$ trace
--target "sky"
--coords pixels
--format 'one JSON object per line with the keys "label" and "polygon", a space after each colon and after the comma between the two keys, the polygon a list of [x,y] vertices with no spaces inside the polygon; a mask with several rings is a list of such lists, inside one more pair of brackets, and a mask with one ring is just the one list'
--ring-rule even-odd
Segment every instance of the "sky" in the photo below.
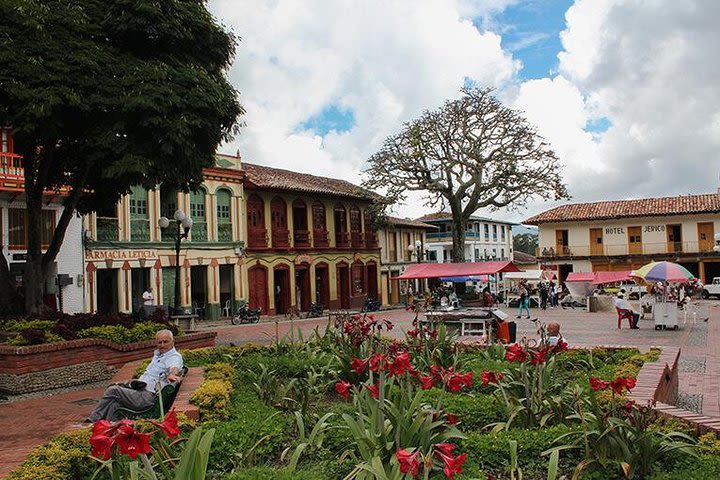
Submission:
{"label": "sky", "polygon": [[[468,83],[495,88],[495,94],[506,106],[522,111],[559,156],[572,202],[641,198],[715,192],[720,185],[720,64],[716,55],[720,39],[720,0],[210,0],[208,7],[219,22],[241,39],[228,75],[246,110],[240,135],[219,150],[233,155],[238,149],[244,161],[348,180],[359,185],[369,157],[380,148],[384,139],[402,130],[402,124],[459,96],[460,88]],[[498,219],[520,221],[558,204],[533,200],[519,209],[477,212]],[[422,194],[414,194],[391,214],[415,218],[431,211],[423,205]]]}

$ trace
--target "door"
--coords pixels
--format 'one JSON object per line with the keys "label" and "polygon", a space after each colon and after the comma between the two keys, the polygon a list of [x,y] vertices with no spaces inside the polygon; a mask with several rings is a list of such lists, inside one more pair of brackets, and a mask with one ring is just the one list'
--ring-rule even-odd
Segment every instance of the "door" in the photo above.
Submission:
{"label": "door", "polygon": [[[139,311],[142,307],[143,301],[142,296],[145,291],[151,289],[150,280],[150,268],[133,268],[131,271],[131,293],[132,311],[135,312]],[[153,291],[153,303],[157,303],[158,292]]]}
{"label": "door", "polygon": [[[219,268],[220,292],[220,306],[222,310],[227,306],[229,306],[229,310],[227,313],[233,314],[235,308],[234,305],[234,265],[220,265]],[[226,312],[222,312],[223,316]]]}
{"label": "door", "polygon": [[556,230],[556,255],[569,255],[568,240],[568,230]]}
{"label": "door", "polygon": [[641,231],[641,227],[637,226],[633,227],[628,227],[628,254],[642,254],[642,246]]}
{"label": "door", "polygon": [[118,269],[99,269],[96,271],[97,285],[97,313],[106,314],[118,313]]}
{"label": "door", "polygon": [[324,305],[325,309],[329,307],[329,279],[328,268],[326,264],[316,265],[315,271],[316,273],[315,283],[316,281],[316,291],[315,302]]}
{"label": "door", "polygon": [[681,252],[683,251],[682,246],[681,225],[666,225],[667,239],[667,245],[668,253]]}
{"label": "door", "polygon": [[350,309],[350,279],[349,268],[347,264],[341,264],[337,266],[337,282],[338,302],[341,309]]}
{"label": "door", "polygon": [[698,252],[708,252],[712,251],[714,244],[714,226],[713,222],[705,222],[697,224],[698,234]]}
{"label": "door", "polygon": [[174,298],[175,276],[175,267],[162,267],[162,304],[172,308],[174,305]]}
{"label": "door", "polygon": [[287,219],[287,208],[286,203],[281,197],[274,197],[271,202],[271,216],[272,244],[273,248],[285,248],[289,246],[289,233]]}
{"label": "door", "polygon": [[604,255],[602,228],[590,228],[590,255]]}
{"label": "door", "polygon": [[252,194],[247,200],[247,208],[248,247],[253,248],[263,248],[267,246],[266,239],[266,233],[264,221],[264,203],[262,199],[256,195]]}
{"label": "door", "polygon": [[310,280],[309,269],[307,265],[297,265],[295,271],[296,306],[301,311],[309,311],[309,307],[311,299],[310,296]]}
{"label": "door", "polygon": [[391,271],[390,274],[390,296],[389,294],[390,300],[390,305],[396,305],[400,303],[400,284],[399,280],[392,278],[399,276],[400,272],[396,271]]}
{"label": "door", "polygon": [[268,292],[267,269],[260,266],[254,266],[248,270],[249,296],[249,300],[248,300],[250,308],[261,308],[261,314],[268,314]]}
{"label": "door", "polygon": [[275,314],[283,314],[287,313],[291,304],[290,301],[290,284],[289,269],[284,266],[274,268],[274,280],[275,296],[274,300]]}
{"label": "door", "polygon": [[371,262],[367,264],[367,292],[368,298],[371,298],[377,301],[381,300],[378,294],[377,273],[377,265]]}

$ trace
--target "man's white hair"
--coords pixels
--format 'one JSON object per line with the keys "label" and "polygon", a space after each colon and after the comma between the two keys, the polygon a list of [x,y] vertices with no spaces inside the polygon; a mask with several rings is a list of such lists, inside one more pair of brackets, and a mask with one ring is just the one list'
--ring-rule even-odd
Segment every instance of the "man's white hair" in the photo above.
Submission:
{"label": "man's white hair", "polygon": [[167,329],[163,329],[156,332],[156,338],[160,336],[160,334],[166,335],[170,337],[171,340],[174,340],[174,336],[171,330]]}

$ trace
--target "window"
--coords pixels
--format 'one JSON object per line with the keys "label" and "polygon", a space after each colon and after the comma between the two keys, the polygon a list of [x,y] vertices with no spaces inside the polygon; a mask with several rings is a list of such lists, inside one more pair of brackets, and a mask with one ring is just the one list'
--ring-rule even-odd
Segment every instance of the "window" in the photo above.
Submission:
{"label": "window", "polygon": [[506,256],[505,258],[505,249],[503,248],[501,248],[501,259],[505,260]]}
{"label": "window", "polygon": [[[26,249],[28,245],[27,232],[27,210],[9,208],[8,213],[9,243],[10,249]],[[55,214],[54,210],[41,210],[41,243],[43,248],[47,248],[51,242],[55,226]]]}
{"label": "window", "polygon": [[392,262],[397,262],[397,239],[396,232],[388,232],[388,253],[389,255],[388,260]]}
{"label": "window", "polygon": [[201,190],[190,192],[189,198],[190,202],[190,216],[193,221],[193,227],[191,231],[192,241],[208,241],[206,214],[205,195],[205,191],[201,189]]}
{"label": "window", "polygon": [[148,204],[147,191],[143,188],[139,186],[132,186],[129,201],[130,215],[134,217],[147,217],[148,211]]}
{"label": "window", "polygon": [[12,152],[11,145],[11,137],[8,129],[1,129],[1,144],[0,151],[5,153],[10,152]]}
{"label": "window", "polygon": [[497,225],[493,225],[493,241],[497,241],[498,236],[497,235]]}
{"label": "window", "polygon": [[232,241],[232,226],[230,205],[231,201],[231,195],[229,191],[222,189],[224,190],[218,190],[216,196],[217,205],[218,241]]}
{"label": "window", "polygon": [[479,249],[475,249],[474,252],[474,257],[476,262],[479,261],[480,261],[480,251]]}
{"label": "window", "polygon": [[489,226],[488,224],[484,224],[484,234],[485,240],[489,240]]}
{"label": "window", "polygon": [[506,239],[506,230],[505,225],[501,225],[501,240],[504,242]]}

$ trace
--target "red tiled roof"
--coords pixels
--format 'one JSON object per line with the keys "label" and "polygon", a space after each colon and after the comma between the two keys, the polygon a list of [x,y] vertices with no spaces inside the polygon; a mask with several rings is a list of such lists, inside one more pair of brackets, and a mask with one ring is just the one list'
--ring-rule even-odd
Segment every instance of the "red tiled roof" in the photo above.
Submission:
{"label": "red tiled roof", "polygon": [[405,226],[425,229],[438,230],[439,228],[438,226],[425,223],[407,218],[401,218],[388,216],[387,220],[390,225],[401,226]]}
{"label": "red tiled roof", "polygon": [[[437,222],[452,221],[452,213],[448,212],[434,212],[423,216],[416,219],[417,221],[424,222]],[[486,222],[510,225],[516,225],[518,224],[509,221],[493,219],[492,218],[475,215],[471,215],[469,220]]]}
{"label": "red tiled roof", "polygon": [[720,195],[715,193],[672,197],[654,198],[631,200],[607,201],[564,205],[548,210],[523,221],[524,224],[538,225],[544,223],[614,219],[634,217],[666,216],[711,213],[720,213]]}
{"label": "red tiled roof", "polygon": [[515,250],[513,253],[513,261],[517,263],[524,264],[532,264],[537,263],[537,258],[534,256],[521,251]]}
{"label": "red tiled roof", "polygon": [[378,196],[373,192],[362,188],[344,180],[335,179],[253,164],[242,162],[242,169],[246,175],[246,184],[247,188],[279,190],[287,190],[299,192],[327,194],[362,199],[371,199]]}

